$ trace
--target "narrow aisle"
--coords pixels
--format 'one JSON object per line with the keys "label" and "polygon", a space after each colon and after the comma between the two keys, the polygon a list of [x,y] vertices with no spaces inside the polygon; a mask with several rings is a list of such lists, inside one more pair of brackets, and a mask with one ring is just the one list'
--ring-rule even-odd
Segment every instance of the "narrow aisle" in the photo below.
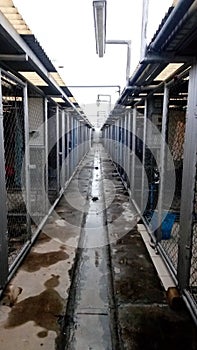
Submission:
{"label": "narrow aisle", "polygon": [[[49,218],[38,239],[17,272],[11,283],[15,290],[21,287],[21,292],[11,304],[4,296],[0,304],[0,350],[33,350],[37,349],[52,350],[150,350],[196,349],[197,339],[196,330],[187,310],[172,310],[167,303],[165,289],[161,282],[142,238],[149,239],[145,231],[140,233],[142,225],[137,225],[138,217],[135,210],[131,204],[129,196],[110,158],[101,144],[94,144],[78,168],[57,206]],[[155,253],[155,261],[159,258]]]}
{"label": "narrow aisle", "polygon": [[64,345],[61,344],[61,348],[82,350],[87,349],[104,350],[117,349],[115,331],[115,321],[113,315],[114,308],[109,254],[108,237],[105,212],[105,201],[103,187],[102,169],[101,156],[104,151],[101,144],[95,144],[91,152],[92,158],[92,180],[89,186],[89,192],[87,200],[86,211],[84,214],[84,223],[81,232],[78,254],[78,259],[73,282],[70,292],[70,298],[67,310],[67,314],[66,318],[68,322],[66,329],[64,329],[65,337],[63,340]]}
{"label": "narrow aisle", "polygon": [[[166,292],[164,286],[161,282],[142,238],[146,232],[140,232],[141,225],[137,225],[139,217],[130,201],[129,196],[109,156],[101,144],[95,144],[87,158],[92,161],[89,165],[92,170],[90,177],[89,188],[79,244],[78,252],[71,285],[64,327],[60,338],[58,350],[134,350],[171,349],[178,348],[182,350],[187,348],[192,350],[196,348],[197,341],[194,325],[188,312],[182,304],[179,310],[172,310],[169,306],[166,299]],[[161,267],[164,276],[166,272],[162,263]],[[159,260],[159,256],[155,254],[155,259]],[[149,238],[147,233],[146,239],[148,244]]]}

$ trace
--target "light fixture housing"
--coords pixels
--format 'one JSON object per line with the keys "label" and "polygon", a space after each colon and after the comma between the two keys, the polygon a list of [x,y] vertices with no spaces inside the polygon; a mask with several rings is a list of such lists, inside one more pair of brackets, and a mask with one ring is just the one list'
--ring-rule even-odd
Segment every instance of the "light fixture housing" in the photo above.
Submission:
{"label": "light fixture housing", "polygon": [[106,40],[106,4],[107,4],[106,0],[97,0],[93,1],[94,23],[95,29],[96,49],[96,51],[99,56],[99,57],[103,57],[105,52]]}
{"label": "light fixture housing", "polygon": [[184,63],[171,63],[167,65],[162,71],[154,80],[155,81],[165,81],[167,79],[177,71],[180,67],[184,65]]}

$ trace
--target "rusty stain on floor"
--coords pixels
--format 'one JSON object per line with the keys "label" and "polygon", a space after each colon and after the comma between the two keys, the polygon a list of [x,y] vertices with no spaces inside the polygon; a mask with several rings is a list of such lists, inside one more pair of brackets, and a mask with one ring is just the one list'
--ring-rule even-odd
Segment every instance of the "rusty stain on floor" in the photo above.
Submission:
{"label": "rusty stain on floor", "polygon": [[4,328],[10,328],[14,327],[19,326],[30,321],[32,321],[37,325],[47,330],[51,330],[57,333],[59,328],[58,325],[58,319],[59,315],[63,312],[64,301],[57,292],[52,288],[48,288],[39,295],[37,295],[34,297],[30,297],[17,303],[11,310],[8,316],[8,319],[5,324]]}
{"label": "rusty stain on floor", "polygon": [[21,268],[29,272],[34,272],[38,270],[43,267],[48,267],[57,263],[57,262],[67,260],[69,257],[67,253],[61,250],[57,251],[53,251],[46,253],[44,253],[30,252],[24,262]]}

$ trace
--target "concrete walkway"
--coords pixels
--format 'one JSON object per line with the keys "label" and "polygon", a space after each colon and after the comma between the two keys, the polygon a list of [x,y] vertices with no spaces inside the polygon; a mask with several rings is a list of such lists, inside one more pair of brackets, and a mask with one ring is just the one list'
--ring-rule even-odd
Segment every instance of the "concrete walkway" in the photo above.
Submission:
{"label": "concrete walkway", "polygon": [[161,282],[145,245],[143,233],[139,232],[137,225],[138,216],[129,201],[128,195],[111,161],[100,144],[95,144],[79,168],[66,190],[56,209],[49,219],[36,243],[11,282],[11,289],[15,297],[10,305],[10,299],[6,296],[1,300],[0,309],[0,350],[7,350],[64,349],[75,350],[111,350],[126,349],[130,350],[177,349],[197,350],[197,343],[196,328],[183,305],[178,311],[171,310],[166,301],[165,285]]}
{"label": "concrete walkway", "polygon": [[62,338],[58,348],[75,349],[81,350],[88,349],[92,349],[99,350],[106,349],[110,350],[115,348],[114,329],[115,320],[111,311],[114,307],[113,303],[111,279],[111,271],[109,262],[108,235],[105,213],[105,202],[103,190],[102,167],[101,157],[103,150],[100,144],[95,146],[91,153],[92,157],[92,180],[89,187],[89,191],[84,216],[84,220],[80,238],[77,263],[70,291],[70,298],[67,310],[66,321],[66,326],[64,330],[65,336]]}

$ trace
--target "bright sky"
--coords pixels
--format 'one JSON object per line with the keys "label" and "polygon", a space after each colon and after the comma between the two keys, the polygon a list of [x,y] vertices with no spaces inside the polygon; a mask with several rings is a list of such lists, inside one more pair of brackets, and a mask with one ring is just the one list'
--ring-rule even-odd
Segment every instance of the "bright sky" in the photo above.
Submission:
{"label": "bright sky", "polygon": [[[126,83],[126,69],[127,49],[126,45],[106,45],[106,52],[103,58],[99,58],[96,52],[92,0],[58,0],[54,1],[44,0],[14,0],[14,3],[39,42],[56,67],[63,66],[64,68],[58,69],[65,82],[68,86],[75,85],[120,85],[122,91]],[[107,40],[132,40],[131,59],[131,76],[139,61],[141,34],[142,6],[143,0],[107,0]],[[168,9],[172,4],[172,0],[150,0],[148,29],[147,32],[148,40],[151,39]],[[114,104],[118,97],[117,88],[81,89],[71,89],[70,89],[80,105],[85,108],[84,104],[95,104],[98,94],[105,94],[110,95]]]}

